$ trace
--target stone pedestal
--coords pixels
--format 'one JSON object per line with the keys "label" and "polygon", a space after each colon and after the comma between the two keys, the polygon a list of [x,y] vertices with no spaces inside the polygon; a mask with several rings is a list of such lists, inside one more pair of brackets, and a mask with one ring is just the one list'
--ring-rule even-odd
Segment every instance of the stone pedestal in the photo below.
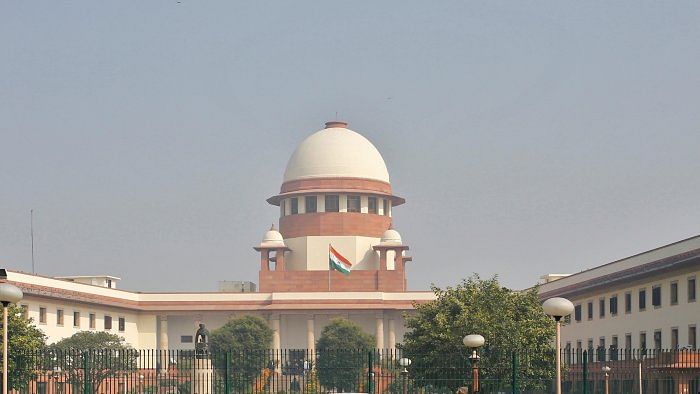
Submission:
{"label": "stone pedestal", "polygon": [[213,370],[211,360],[207,358],[194,359],[193,373],[191,383],[191,394],[213,394]]}

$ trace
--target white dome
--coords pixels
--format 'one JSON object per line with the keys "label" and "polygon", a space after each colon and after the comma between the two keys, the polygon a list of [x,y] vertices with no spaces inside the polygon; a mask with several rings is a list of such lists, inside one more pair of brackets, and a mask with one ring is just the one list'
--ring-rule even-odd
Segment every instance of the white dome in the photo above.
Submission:
{"label": "white dome", "polygon": [[280,232],[276,230],[273,225],[271,229],[266,232],[260,245],[262,247],[285,247],[284,240]]}
{"label": "white dome", "polygon": [[389,174],[385,163],[380,153],[372,143],[360,134],[346,128],[347,124],[340,122],[329,122],[325,128],[307,137],[297,148],[292,155],[287,165],[284,175],[283,182],[302,179],[334,177],[344,177],[374,179],[389,183]]}
{"label": "white dome", "polygon": [[397,231],[393,229],[387,229],[383,234],[380,241],[381,244],[401,244],[402,242],[401,236],[398,231]]}

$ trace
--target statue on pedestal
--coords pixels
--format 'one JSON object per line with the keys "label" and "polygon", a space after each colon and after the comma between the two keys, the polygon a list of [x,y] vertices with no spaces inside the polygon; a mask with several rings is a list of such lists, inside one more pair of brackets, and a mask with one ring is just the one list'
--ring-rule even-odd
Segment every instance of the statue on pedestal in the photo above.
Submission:
{"label": "statue on pedestal", "polygon": [[210,332],[206,329],[204,324],[200,323],[197,331],[195,335],[195,358],[199,359],[209,358],[209,343],[208,343]]}

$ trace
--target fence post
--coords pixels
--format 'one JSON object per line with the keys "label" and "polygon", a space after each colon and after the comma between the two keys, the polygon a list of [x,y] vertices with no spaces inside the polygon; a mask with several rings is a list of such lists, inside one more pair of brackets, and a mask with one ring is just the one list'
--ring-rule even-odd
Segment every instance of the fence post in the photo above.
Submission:
{"label": "fence post", "polygon": [[225,355],[224,380],[224,392],[225,394],[229,394],[231,393],[230,386],[230,362],[231,356],[230,351],[225,351]]}
{"label": "fence post", "polygon": [[367,393],[372,393],[373,391],[373,385],[374,381],[373,376],[373,351],[369,349],[368,354],[368,363],[367,386]]}
{"label": "fence post", "polygon": [[91,392],[91,387],[89,379],[89,374],[90,376],[89,369],[90,365],[89,364],[89,351],[85,351],[83,354],[83,394],[90,394]]}
{"label": "fence post", "polygon": [[583,394],[587,394],[588,382],[588,353],[585,349],[583,352],[583,371],[582,375],[583,379]]}
{"label": "fence post", "polygon": [[519,392],[518,383],[518,367],[519,369],[518,362],[518,355],[516,351],[512,351],[512,392],[513,394],[517,394]]}

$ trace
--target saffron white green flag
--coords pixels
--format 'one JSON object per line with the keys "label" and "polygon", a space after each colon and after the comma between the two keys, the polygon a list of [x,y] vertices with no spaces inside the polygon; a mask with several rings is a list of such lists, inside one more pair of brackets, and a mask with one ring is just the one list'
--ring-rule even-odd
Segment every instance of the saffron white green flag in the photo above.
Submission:
{"label": "saffron white green flag", "polygon": [[345,275],[349,275],[350,273],[352,264],[344,257],[338,252],[329,244],[329,269],[334,269]]}

